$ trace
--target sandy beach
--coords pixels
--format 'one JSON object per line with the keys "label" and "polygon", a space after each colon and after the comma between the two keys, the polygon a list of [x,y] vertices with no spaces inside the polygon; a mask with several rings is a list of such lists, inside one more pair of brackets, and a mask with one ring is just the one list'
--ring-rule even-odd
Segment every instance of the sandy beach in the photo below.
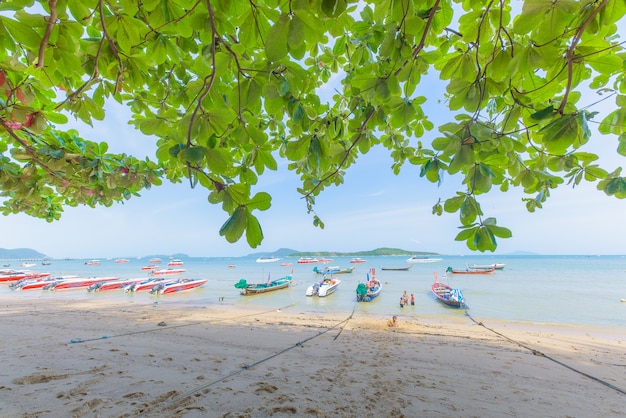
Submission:
{"label": "sandy beach", "polygon": [[387,417],[623,417],[626,401],[626,331],[528,324],[483,323],[466,316],[450,319],[438,317],[414,318],[399,316],[399,326],[387,327],[389,317],[337,314],[312,315],[299,312],[298,306],[248,310],[226,303],[187,306],[179,303],[130,304],[18,299],[0,301],[1,358],[0,387],[0,417]]}

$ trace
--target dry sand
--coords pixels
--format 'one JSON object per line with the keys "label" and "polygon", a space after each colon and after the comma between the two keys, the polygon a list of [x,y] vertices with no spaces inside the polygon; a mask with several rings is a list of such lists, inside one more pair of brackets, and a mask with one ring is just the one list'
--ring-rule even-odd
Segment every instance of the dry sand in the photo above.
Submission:
{"label": "dry sand", "polygon": [[603,330],[517,324],[475,324],[468,316],[452,321],[435,318],[402,318],[397,328],[386,327],[387,318],[341,314],[310,315],[299,312],[298,307],[245,310],[226,304],[186,306],[178,304],[95,304],[93,300],[72,302],[21,300],[0,300],[1,365],[0,378],[0,417],[378,417],[617,417],[626,414],[626,330]]}

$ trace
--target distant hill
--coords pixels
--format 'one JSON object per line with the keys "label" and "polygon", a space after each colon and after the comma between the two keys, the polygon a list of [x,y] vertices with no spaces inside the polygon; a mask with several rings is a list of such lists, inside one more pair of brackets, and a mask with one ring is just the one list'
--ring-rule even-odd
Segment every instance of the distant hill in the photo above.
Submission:
{"label": "distant hill", "polygon": [[39,259],[48,257],[46,255],[32,249],[27,248],[9,249],[0,248],[0,259]]}
{"label": "distant hill", "polygon": [[296,250],[283,248],[273,252],[250,254],[250,256],[265,256],[290,257],[333,256],[337,257],[342,256],[352,257],[353,256],[402,256],[413,255],[424,256],[439,255],[439,254],[431,252],[409,251],[401,249],[391,248],[380,248],[373,250],[354,252],[330,252],[326,251],[314,252],[300,252]]}

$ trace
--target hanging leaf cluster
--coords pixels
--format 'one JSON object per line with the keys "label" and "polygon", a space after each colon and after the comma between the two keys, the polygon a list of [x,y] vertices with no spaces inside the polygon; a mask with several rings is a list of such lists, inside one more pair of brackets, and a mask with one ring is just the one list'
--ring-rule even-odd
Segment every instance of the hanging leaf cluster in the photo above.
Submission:
{"label": "hanging leaf cluster", "polygon": [[[556,186],[590,181],[609,196],[626,197],[626,181],[619,167],[601,167],[589,145],[592,138],[591,122],[598,124],[598,132],[614,138],[617,154],[626,155],[626,64],[622,38],[626,5],[623,0],[571,1],[540,0],[487,2],[472,0],[258,0],[253,2],[224,0],[185,1],[7,0],[0,4],[0,208],[4,214],[20,212],[52,221],[60,217],[64,206],[108,205],[139,195],[142,190],[165,181],[181,182],[206,190],[210,204],[219,204],[228,215],[219,233],[232,243],[245,236],[250,246],[258,247],[264,236],[254,212],[270,209],[271,197],[256,185],[266,170],[276,170],[280,159],[301,178],[299,190],[312,213],[315,199],[326,187],[340,185],[347,170],[375,146],[388,149],[395,174],[407,165],[417,167],[416,176],[438,184],[445,173],[459,179],[459,193],[436,203],[432,213],[458,213],[462,231],[456,238],[475,251],[494,251],[497,238],[509,238],[512,233],[481,212],[480,195],[519,186],[529,197],[523,200],[530,211],[540,208]],[[155,160],[108,152],[106,143],[95,143],[66,127],[69,117],[88,123],[105,119],[104,103],[112,99],[128,107],[129,121],[140,133],[157,139]],[[429,85],[424,76],[437,73],[446,92],[440,99],[450,109],[450,118],[436,129],[428,114]],[[595,94],[601,106],[582,107],[581,97]],[[322,220],[314,215],[313,223],[323,228]]]}

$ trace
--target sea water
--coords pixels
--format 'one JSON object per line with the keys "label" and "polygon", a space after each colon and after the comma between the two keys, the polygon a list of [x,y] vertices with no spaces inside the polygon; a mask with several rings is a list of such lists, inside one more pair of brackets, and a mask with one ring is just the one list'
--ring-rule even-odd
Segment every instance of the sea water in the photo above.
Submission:
{"label": "sea water", "polygon": [[[255,257],[213,258],[191,257],[182,259],[186,273],[166,278],[208,278],[203,288],[167,295],[152,295],[146,292],[130,294],[117,290],[91,294],[85,290],[47,291],[12,291],[6,283],[0,283],[0,299],[13,298],[37,301],[41,304],[53,299],[70,301],[102,299],[121,303],[168,303],[219,306],[253,306],[271,309],[285,308],[298,313],[360,313],[386,316],[395,315],[402,317],[441,317],[465,315],[465,310],[451,308],[439,303],[430,291],[436,272],[440,281],[462,290],[469,308],[467,312],[475,319],[481,321],[491,320],[548,324],[615,326],[626,326],[626,293],[626,256],[440,256],[443,260],[435,263],[415,264],[407,271],[382,270],[381,267],[407,267],[407,256],[364,257],[366,262],[358,265],[353,273],[336,275],[342,281],[335,293],[324,298],[305,296],[306,288],[323,277],[312,271],[316,264],[297,264],[297,258],[285,258],[273,263],[257,263]],[[115,276],[122,278],[149,277],[149,272],[140,269],[150,262],[148,257],[119,264],[103,258],[98,266],[86,266],[84,260],[53,260],[51,265],[32,268],[52,275]],[[295,278],[289,288],[259,295],[243,296],[234,286],[241,278],[253,283],[279,278],[289,274]],[[355,290],[358,284],[365,281],[371,268],[375,270],[376,278],[384,284],[381,295],[371,302],[357,303]],[[473,264],[506,263],[504,269],[491,274],[469,275],[445,273],[449,266],[461,271]],[[343,268],[351,267],[350,257],[335,257],[328,265]],[[404,291],[415,296],[415,306],[400,307],[400,298]],[[19,262],[4,259],[3,264],[11,262],[11,268],[18,268]],[[166,269],[166,258],[160,266]]]}

